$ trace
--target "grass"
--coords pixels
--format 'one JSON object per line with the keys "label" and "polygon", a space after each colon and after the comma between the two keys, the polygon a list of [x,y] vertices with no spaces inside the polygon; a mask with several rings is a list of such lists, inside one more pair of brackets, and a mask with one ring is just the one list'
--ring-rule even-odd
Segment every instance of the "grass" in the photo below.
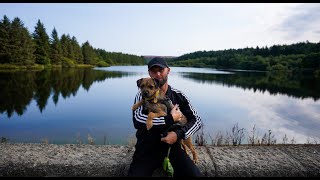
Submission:
{"label": "grass", "polygon": [[36,64],[32,65],[22,65],[6,64],[0,64],[0,72],[7,72],[24,71],[39,71],[44,69],[46,67],[43,65]]}
{"label": "grass", "polygon": [[4,72],[21,71],[40,70],[53,68],[57,69],[56,68],[70,67],[85,68],[91,68],[95,67],[94,65],[84,64],[74,64],[70,63],[72,64],[67,66],[59,65],[54,65],[56,64],[48,65],[35,64],[31,65],[25,65],[7,64],[0,64],[0,72]]}
{"label": "grass", "polygon": [[76,64],[75,67],[82,68],[91,68],[96,67],[94,65],[82,64]]}
{"label": "grass", "polygon": [[[260,137],[258,132],[255,124],[250,131],[246,131],[245,127],[240,129],[237,122],[231,129],[231,130],[224,133],[221,131],[217,131],[212,137],[209,133],[210,144],[205,139],[203,131],[204,127],[197,133],[195,141],[194,141],[196,145],[201,146],[209,145],[218,146],[231,146],[229,145],[236,146],[242,145],[255,146],[263,146],[280,145],[297,144],[295,139],[294,137],[290,138],[285,134],[283,138],[279,141],[278,142],[271,130],[270,129],[261,136]],[[312,140],[309,136],[304,144],[317,144],[320,142],[320,138],[318,137],[313,137]]]}

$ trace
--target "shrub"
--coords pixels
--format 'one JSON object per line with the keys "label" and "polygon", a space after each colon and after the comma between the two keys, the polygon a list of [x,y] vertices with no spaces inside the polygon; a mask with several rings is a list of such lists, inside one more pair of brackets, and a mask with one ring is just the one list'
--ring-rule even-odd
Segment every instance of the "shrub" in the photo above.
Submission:
{"label": "shrub", "polygon": [[98,62],[97,62],[96,66],[101,67],[107,67],[110,65],[104,61],[100,61]]}
{"label": "shrub", "polygon": [[68,58],[64,57],[63,56],[62,63],[62,67],[75,67],[75,62],[72,60]]}

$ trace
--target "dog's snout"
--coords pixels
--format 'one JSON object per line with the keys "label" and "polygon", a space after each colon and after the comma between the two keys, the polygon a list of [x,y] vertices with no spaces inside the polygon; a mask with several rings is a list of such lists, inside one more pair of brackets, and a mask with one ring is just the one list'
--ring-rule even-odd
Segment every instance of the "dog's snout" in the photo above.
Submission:
{"label": "dog's snout", "polygon": [[147,91],[142,92],[145,94],[143,95],[148,95],[150,93]]}

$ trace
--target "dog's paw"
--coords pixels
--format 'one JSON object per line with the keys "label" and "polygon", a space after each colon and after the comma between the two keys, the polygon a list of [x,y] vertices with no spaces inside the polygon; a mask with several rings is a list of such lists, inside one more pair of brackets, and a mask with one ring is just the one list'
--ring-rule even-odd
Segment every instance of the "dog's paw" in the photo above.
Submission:
{"label": "dog's paw", "polygon": [[199,160],[198,162],[198,157],[199,156],[195,155],[193,157],[193,162],[196,164],[198,164]]}
{"label": "dog's paw", "polygon": [[150,130],[152,127],[153,126],[152,121],[150,122],[149,120],[146,124],[147,130]]}
{"label": "dog's paw", "polygon": [[152,123],[153,122],[147,124],[147,130],[149,131],[152,127]]}
{"label": "dog's paw", "polygon": [[166,116],[168,114],[165,112],[160,112],[159,116]]}
{"label": "dog's paw", "polygon": [[135,110],[139,107],[137,105],[133,105],[132,108],[132,110]]}
{"label": "dog's paw", "polygon": [[196,159],[192,161],[195,163],[193,164],[198,164],[198,160]]}

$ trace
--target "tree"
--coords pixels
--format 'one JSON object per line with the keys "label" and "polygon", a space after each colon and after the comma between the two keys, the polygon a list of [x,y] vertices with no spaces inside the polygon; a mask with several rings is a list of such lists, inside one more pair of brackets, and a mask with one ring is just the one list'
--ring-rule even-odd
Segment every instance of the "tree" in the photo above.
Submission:
{"label": "tree", "polygon": [[68,40],[67,35],[63,34],[62,34],[61,38],[60,42],[61,40],[62,52],[63,57],[68,57],[68,52],[67,48],[68,44]]}
{"label": "tree", "polygon": [[67,42],[66,40],[66,46],[65,44],[67,51],[67,55],[66,57],[74,61],[75,61],[75,54],[74,49],[73,47],[71,38],[69,34],[67,34],[66,38]]}
{"label": "tree", "polygon": [[74,35],[71,40],[71,44],[74,51],[74,56],[75,60],[77,63],[78,64],[83,64],[83,56],[81,48],[77,41],[76,37]]}
{"label": "tree", "polygon": [[62,50],[62,48],[60,40],[58,36],[58,34],[55,28],[54,28],[52,32],[50,41],[51,47],[51,54],[50,59],[51,57],[51,63],[54,64],[60,65],[63,57]]}
{"label": "tree", "polygon": [[3,19],[0,23],[0,64],[7,63],[11,62],[10,61],[9,52],[9,49],[10,51],[9,44],[10,46],[9,41],[10,34],[9,36],[10,31],[11,23],[9,19],[5,14],[3,18]]}
{"label": "tree", "polygon": [[87,40],[84,44],[83,42],[82,49],[84,64],[94,64],[94,61],[95,55],[93,47],[90,45],[88,41]]}
{"label": "tree", "polygon": [[43,24],[39,19],[38,21],[33,34],[33,39],[36,45],[36,49],[35,53],[36,59],[36,63],[46,65],[51,64],[50,55],[50,50],[49,37],[46,32],[46,30]]}
{"label": "tree", "polygon": [[301,63],[302,67],[306,69],[311,69],[313,70],[320,69],[320,53],[313,53],[306,55],[303,59]]}
{"label": "tree", "polygon": [[23,22],[17,17],[12,21],[10,35],[10,55],[11,63],[13,63],[19,65],[33,65],[35,61],[34,54],[35,48],[33,43],[32,38],[29,32],[24,26]]}

